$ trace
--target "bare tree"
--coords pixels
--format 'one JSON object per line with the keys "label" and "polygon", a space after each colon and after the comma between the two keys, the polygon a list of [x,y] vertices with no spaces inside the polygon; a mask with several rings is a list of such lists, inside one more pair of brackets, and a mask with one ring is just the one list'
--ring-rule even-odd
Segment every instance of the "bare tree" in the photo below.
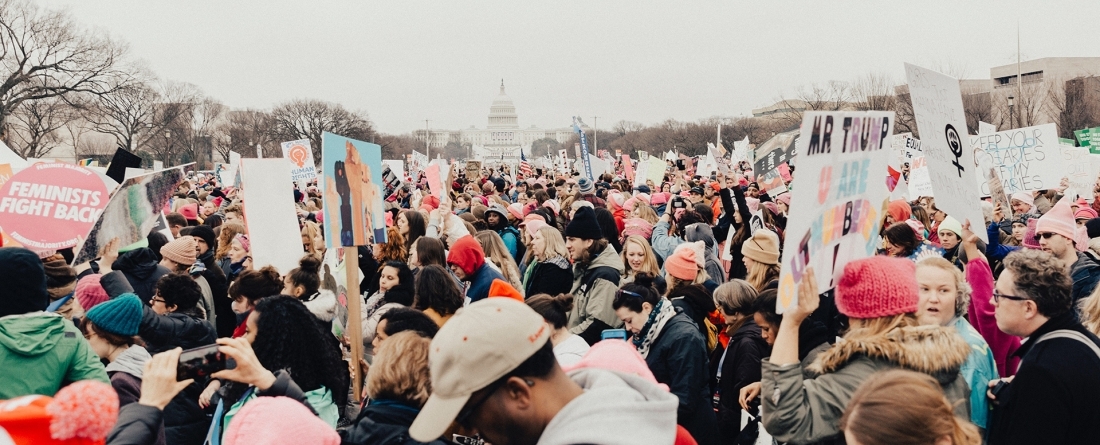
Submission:
{"label": "bare tree", "polygon": [[894,89],[896,83],[889,75],[881,73],[870,73],[852,82],[851,93],[853,105],[857,110],[867,111],[872,110],[887,111],[894,110],[896,106],[896,97]]}
{"label": "bare tree", "polygon": [[849,106],[852,99],[852,90],[851,85],[845,82],[832,80],[824,83],[814,83],[809,86],[802,85],[796,88],[793,98],[780,97],[780,101],[786,109],[780,116],[790,126],[797,126],[801,124],[804,111],[832,111],[841,110]]}
{"label": "bare tree", "polygon": [[[274,119],[270,113],[260,110],[246,109],[228,111],[224,113],[223,119],[219,120],[213,130],[213,148],[220,157],[222,162],[230,163],[230,152],[236,152],[245,157],[256,157],[256,144],[264,148],[264,157],[281,156],[281,152],[275,145],[275,140],[271,131],[274,124]],[[320,150],[315,148],[315,153]]]}
{"label": "bare tree", "polygon": [[39,158],[47,155],[64,142],[64,135],[62,129],[77,117],[74,107],[57,97],[22,102],[9,117],[10,132],[8,137],[12,140],[16,153],[25,158]]}
{"label": "bare tree", "polygon": [[1064,81],[1059,81],[1050,88],[1048,101],[1052,111],[1057,115],[1059,132],[1060,136],[1074,140],[1074,131],[1094,127],[1100,124],[1100,107],[1096,103],[1097,98],[1100,97],[1100,77],[1092,76],[1084,76]]}
{"label": "bare tree", "polygon": [[8,140],[6,120],[23,102],[82,94],[98,95],[111,91],[118,85],[110,80],[117,76],[119,63],[126,51],[125,46],[112,41],[105,33],[86,30],[75,23],[67,12],[44,9],[31,2],[16,0],[0,0],[0,70],[0,123],[0,136]]}
{"label": "bare tree", "polygon": [[981,92],[969,94],[964,90],[962,93],[962,99],[968,130],[970,134],[978,134],[979,122],[993,123],[993,110],[991,93],[987,92]]}
{"label": "bare tree", "polygon": [[301,139],[309,139],[314,149],[315,162],[320,162],[323,132],[328,132],[355,139],[369,141],[375,132],[365,112],[351,112],[338,104],[315,100],[296,99],[276,106],[272,111],[273,123],[272,133],[280,142]]}
{"label": "bare tree", "polygon": [[188,106],[184,106],[180,115],[168,128],[180,147],[181,153],[184,157],[183,162],[196,162],[199,169],[213,168],[207,164],[213,148],[214,130],[218,120],[222,117],[226,109],[224,105],[208,97],[199,99]]}
{"label": "bare tree", "polygon": [[143,76],[118,76],[111,80],[112,86],[109,93],[96,96],[88,96],[84,98],[85,119],[90,123],[92,129],[96,132],[110,135],[114,137],[118,146],[134,153],[136,145],[152,136],[152,126],[160,99],[160,95]]}

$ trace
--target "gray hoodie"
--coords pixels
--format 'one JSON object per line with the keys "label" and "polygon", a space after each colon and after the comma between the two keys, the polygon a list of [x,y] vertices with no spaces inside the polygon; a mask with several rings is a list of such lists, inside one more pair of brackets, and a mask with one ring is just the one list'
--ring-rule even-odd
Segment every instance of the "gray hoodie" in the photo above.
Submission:
{"label": "gray hoodie", "polygon": [[106,372],[114,372],[119,371],[127,373],[139,379],[142,379],[144,366],[152,357],[145,348],[137,345],[132,345],[121,354],[112,362],[106,366]]}
{"label": "gray hoodie", "polygon": [[564,445],[577,444],[610,445],[669,444],[674,442],[677,430],[676,418],[678,403],[677,398],[657,385],[637,376],[599,369],[580,369],[569,373],[570,378],[584,389],[584,393],[563,407],[545,428],[536,445]]}

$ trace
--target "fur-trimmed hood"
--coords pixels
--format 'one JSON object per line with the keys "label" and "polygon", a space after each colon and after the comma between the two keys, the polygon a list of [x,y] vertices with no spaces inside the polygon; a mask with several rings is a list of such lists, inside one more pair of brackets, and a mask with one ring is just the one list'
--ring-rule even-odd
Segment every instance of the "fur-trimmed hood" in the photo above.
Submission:
{"label": "fur-trimmed hood", "polygon": [[970,347],[953,327],[931,326],[898,327],[882,335],[854,340],[842,339],[829,349],[821,353],[809,367],[813,371],[821,374],[834,372],[861,356],[874,360],[885,360],[904,368],[925,373],[937,378],[941,384],[949,383],[954,379],[970,353]]}

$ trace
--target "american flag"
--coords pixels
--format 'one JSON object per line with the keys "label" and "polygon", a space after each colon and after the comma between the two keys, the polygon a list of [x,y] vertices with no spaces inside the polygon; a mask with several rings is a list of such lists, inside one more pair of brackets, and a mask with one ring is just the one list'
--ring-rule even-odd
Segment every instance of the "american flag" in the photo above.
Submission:
{"label": "american flag", "polygon": [[526,178],[532,174],[532,168],[521,148],[521,160],[519,164],[520,173],[522,173]]}

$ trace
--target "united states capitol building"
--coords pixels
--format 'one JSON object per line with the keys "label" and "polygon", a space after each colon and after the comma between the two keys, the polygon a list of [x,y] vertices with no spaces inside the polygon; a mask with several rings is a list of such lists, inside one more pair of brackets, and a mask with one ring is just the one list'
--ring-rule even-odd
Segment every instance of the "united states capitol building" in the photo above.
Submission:
{"label": "united states capitol building", "polygon": [[505,87],[502,79],[499,93],[490,106],[486,129],[480,129],[473,126],[467,129],[457,130],[443,130],[439,129],[421,130],[414,132],[416,138],[422,141],[427,133],[433,159],[449,142],[455,142],[470,146],[476,159],[492,160],[519,161],[521,148],[530,156],[531,143],[540,139],[549,138],[562,143],[568,141],[574,134],[572,127],[549,129],[541,129],[534,125],[522,129],[519,124],[515,106],[512,100],[505,92]]}

